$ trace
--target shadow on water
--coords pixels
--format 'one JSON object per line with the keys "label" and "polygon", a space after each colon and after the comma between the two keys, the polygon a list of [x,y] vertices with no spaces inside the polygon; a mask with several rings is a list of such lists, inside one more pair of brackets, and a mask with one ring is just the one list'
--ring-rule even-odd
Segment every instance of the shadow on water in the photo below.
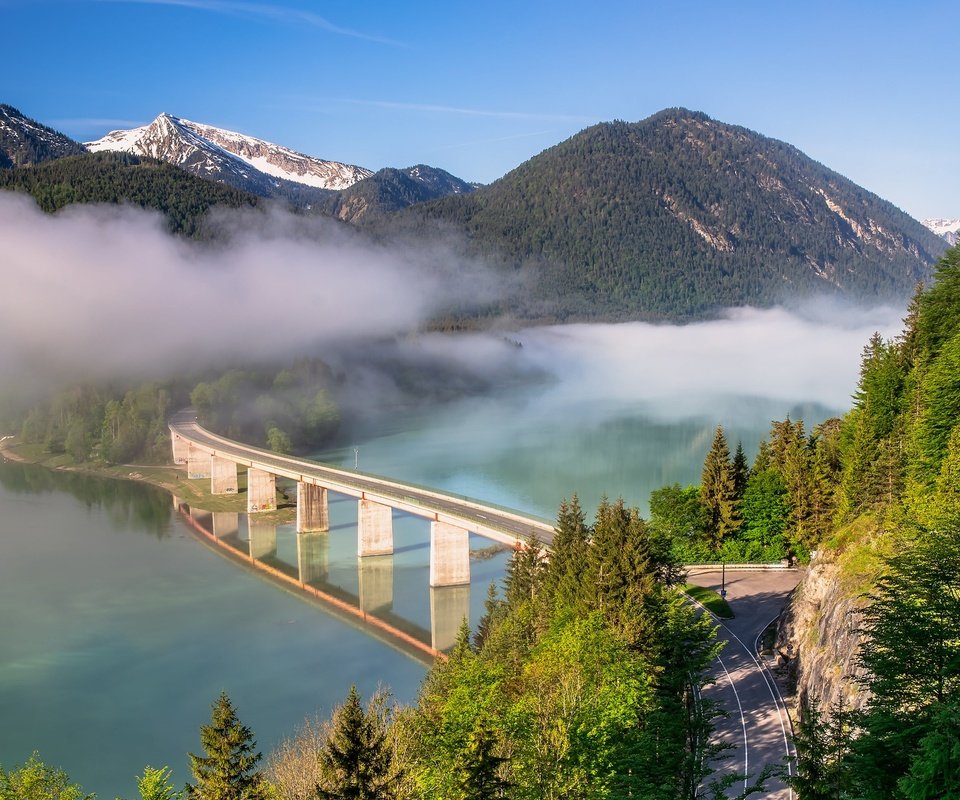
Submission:
{"label": "shadow on water", "polygon": [[67,492],[89,507],[105,510],[115,529],[131,528],[144,531],[160,539],[170,536],[171,507],[169,494],[161,489],[138,482],[113,478],[102,478],[75,472],[51,470],[45,467],[15,462],[1,462],[0,467],[0,485],[14,494],[47,494],[55,492]]}

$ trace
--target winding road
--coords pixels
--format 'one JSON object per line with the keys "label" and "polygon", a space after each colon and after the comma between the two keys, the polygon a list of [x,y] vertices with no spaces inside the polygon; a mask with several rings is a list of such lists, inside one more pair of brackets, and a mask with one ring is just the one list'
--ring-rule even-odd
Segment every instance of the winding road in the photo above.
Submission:
{"label": "winding road", "polygon": [[[757,642],[764,629],[777,617],[802,576],[801,572],[792,570],[738,571],[726,570],[727,599],[736,617],[730,620],[719,620],[718,639],[726,643],[717,660],[716,682],[704,690],[703,695],[718,702],[728,713],[727,717],[716,720],[716,737],[734,745],[732,752],[715,767],[720,775],[735,772],[755,777],[765,766],[786,767],[785,757],[793,755],[790,719],[776,682],[767,664],[758,653]],[[792,800],[796,796],[779,778],[766,781],[764,792],[756,796],[777,800]],[[721,571],[690,572],[689,582],[719,591],[721,586]],[[748,782],[738,780],[727,794],[733,798],[742,791]]]}

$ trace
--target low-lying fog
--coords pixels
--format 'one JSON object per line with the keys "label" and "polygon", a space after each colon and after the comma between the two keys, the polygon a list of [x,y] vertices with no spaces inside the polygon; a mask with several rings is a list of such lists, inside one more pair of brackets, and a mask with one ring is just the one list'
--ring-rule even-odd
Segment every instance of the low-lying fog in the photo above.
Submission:
{"label": "low-lying fog", "polygon": [[814,423],[846,409],[857,380],[861,350],[875,330],[890,338],[900,330],[902,309],[852,309],[827,300],[792,309],[737,309],[714,321],[679,326],[632,323],[553,326],[473,334],[415,334],[423,323],[459,296],[488,300],[504,289],[484,266],[455,257],[456,247],[373,246],[335,226],[321,224],[320,234],[300,219],[241,215],[220,222],[232,231],[225,246],[198,246],[166,234],[160,216],[132,209],[79,206],[52,217],[39,212],[28,197],[0,195],[0,386],[37,386],[55,380],[133,376],[163,377],[173,370],[243,357],[284,359],[310,354],[328,360],[342,379],[341,396],[352,442],[328,454],[352,465],[358,445],[361,469],[446,487],[553,517],[559,498],[578,491],[588,508],[604,493],[644,507],[650,490],[671,481],[695,482],[716,423],[727,427],[732,449],[740,438],[750,459],[772,420],[790,415]]}

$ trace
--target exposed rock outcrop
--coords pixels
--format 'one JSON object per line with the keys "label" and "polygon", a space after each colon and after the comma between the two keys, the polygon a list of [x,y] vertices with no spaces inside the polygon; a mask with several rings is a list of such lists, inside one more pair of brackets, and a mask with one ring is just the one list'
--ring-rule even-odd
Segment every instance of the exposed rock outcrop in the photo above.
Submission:
{"label": "exposed rock outcrop", "polygon": [[814,701],[825,711],[839,701],[845,709],[862,708],[869,696],[856,681],[864,672],[856,661],[860,640],[861,610],[866,602],[844,585],[839,563],[827,556],[814,560],[780,620],[776,647],[781,659],[785,664],[798,701]]}

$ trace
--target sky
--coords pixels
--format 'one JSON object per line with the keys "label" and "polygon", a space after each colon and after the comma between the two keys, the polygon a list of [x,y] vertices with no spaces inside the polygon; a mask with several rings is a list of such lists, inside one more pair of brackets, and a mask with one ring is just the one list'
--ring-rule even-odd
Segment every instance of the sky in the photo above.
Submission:
{"label": "sky", "polygon": [[955,0],[754,2],[607,0],[580,2],[423,0],[418,2],[291,0],[0,0],[3,46],[0,50],[0,101],[83,142],[112,130],[145,124],[163,112],[256,136],[314,156],[375,169],[428,163],[470,181],[491,182],[528,159],[595,123],[617,119],[637,122],[666,107],[683,106],[787,142],[917,217],[960,217],[960,156],[956,133],[960,128],[960,62],[955,58],[960,6]]}

